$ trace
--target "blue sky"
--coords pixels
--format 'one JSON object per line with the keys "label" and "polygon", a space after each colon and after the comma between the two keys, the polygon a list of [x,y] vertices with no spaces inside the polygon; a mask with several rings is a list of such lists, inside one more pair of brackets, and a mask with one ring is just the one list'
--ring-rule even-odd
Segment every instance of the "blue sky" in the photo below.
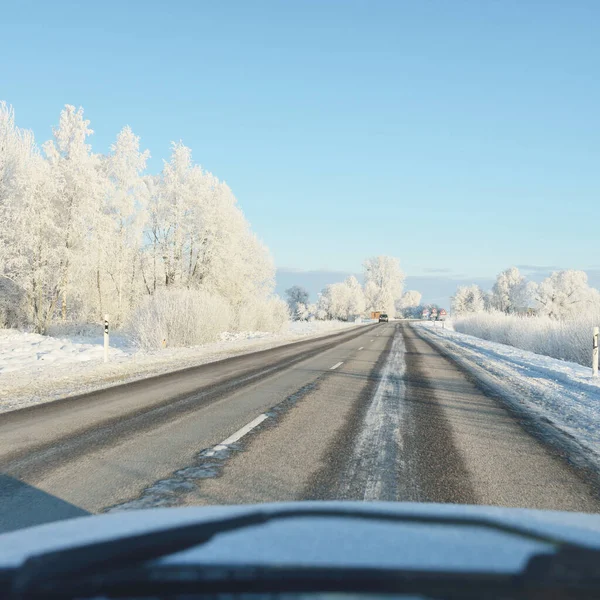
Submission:
{"label": "blue sky", "polygon": [[182,140],[193,149],[195,160],[230,184],[255,230],[271,249],[279,268],[310,271],[357,272],[364,257],[379,254],[398,255],[407,274],[417,278],[487,279],[511,264],[531,265],[540,273],[548,266],[597,269],[600,175],[600,1],[464,0],[377,1],[325,0],[210,2],[191,1],[53,2],[14,2],[4,6],[0,32],[0,98],[14,105],[19,126],[31,128],[40,142],[48,138],[64,103],[81,105],[92,123],[94,151],[105,152],[121,127],[129,124],[152,154],[150,170],[159,170],[173,140]]}

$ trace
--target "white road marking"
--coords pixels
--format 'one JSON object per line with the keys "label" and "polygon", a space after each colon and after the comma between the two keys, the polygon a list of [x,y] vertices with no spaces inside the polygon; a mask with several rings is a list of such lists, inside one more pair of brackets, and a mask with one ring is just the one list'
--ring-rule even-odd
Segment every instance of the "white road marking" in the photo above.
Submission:
{"label": "white road marking", "polygon": [[372,339],[369,341],[372,342],[376,340]]}
{"label": "white road marking", "polygon": [[358,350],[360,350],[364,349],[364,347],[359,347]]}
{"label": "white road marking", "polygon": [[230,445],[238,441],[261,423],[269,417],[265,414],[262,414],[240,429],[231,436],[212,448],[205,456],[212,456],[216,453],[225,449]]}
{"label": "white road marking", "polygon": [[330,366],[330,370],[334,370],[336,369],[343,364],[343,361],[337,363],[331,367]]}

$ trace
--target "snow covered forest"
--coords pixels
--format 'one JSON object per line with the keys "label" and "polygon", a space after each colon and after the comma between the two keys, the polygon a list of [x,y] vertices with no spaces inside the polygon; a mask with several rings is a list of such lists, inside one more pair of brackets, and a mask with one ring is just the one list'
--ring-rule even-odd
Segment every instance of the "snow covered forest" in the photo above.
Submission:
{"label": "snow covered forest", "polygon": [[527,280],[516,267],[512,267],[499,274],[492,289],[488,293],[476,285],[459,287],[452,299],[452,317],[455,330],[488,340],[503,343],[540,354],[574,362],[587,366],[591,365],[591,349],[592,327],[600,325],[600,291],[589,286],[586,273],[582,271],[570,270],[556,271],[539,283]]}
{"label": "snow covered forest", "polygon": [[16,127],[13,108],[1,102],[0,113],[0,327],[21,327],[45,334],[54,323],[98,323],[107,312],[116,327],[128,325],[144,346],[202,343],[214,337],[214,330],[279,330],[288,320],[287,304],[273,295],[275,268],[268,249],[253,234],[228,185],[192,162],[191,150],[180,142],[172,144],[171,155],[159,175],[144,174],[149,152],[141,148],[139,139],[128,126],[119,132],[107,155],[93,153],[87,139],[93,132],[81,109],[65,105],[51,139],[39,147],[31,132]]}
{"label": "snow covered forest", "polygon": [[58,335],[80,331],[85,324],[98,324],[108,313],[112,327],[127,330],[139,345],[148,349],[172,346],[191,346],[216,340],[220,333],[245,331],[280,332],[291,319],[304,321],[338,319],[346,322],[376,309],[393,316],[420,303],[420,293],[412,291],[403,294],[404,275],[396,258],[381,255],[364,261],[364,288],[355,277],[327,286],[313,305],[300,287],[285,301],[274,295],[275,269],[271,254],[252,231],[228,185],[193,162],[191,150],[180,142],[172,143],[171,154],[158,175],[145,173],[149,152],[140,146],[140,140],[128,126],[118,133],[107,155],[94,153],[88,141],[93,132],[81,108],[67,105],[61,113],[51,139],[38,147],[32,133],[16,126],[13,108],[0,102],[0,328],[18,328],[37,333]]}

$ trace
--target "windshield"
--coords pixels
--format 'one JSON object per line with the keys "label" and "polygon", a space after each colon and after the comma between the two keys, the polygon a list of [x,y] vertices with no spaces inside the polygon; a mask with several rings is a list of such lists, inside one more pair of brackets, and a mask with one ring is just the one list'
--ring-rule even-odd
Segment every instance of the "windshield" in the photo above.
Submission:
{"label": "windshield", "polygon": [[4,6],[0,39],[3,61],[0,94],[0,534],[96,515],[130,515],[134,509],[153,509],[321,501],[406,503],[600,513],[600,380],[597,376],[600,303],[597,219],[600,153],[599,3],[338,1],[124,2],[83,3],[34,1]]}

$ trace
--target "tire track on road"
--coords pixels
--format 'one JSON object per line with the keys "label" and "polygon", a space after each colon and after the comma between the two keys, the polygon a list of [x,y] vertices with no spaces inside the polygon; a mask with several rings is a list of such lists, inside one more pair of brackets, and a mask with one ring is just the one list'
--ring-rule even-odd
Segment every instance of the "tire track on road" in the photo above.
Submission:
{"label": "tire track on road", "polygon": [[470,481],[470,476],[463,459],[455,446],[451,427],[430,382],[433,373],[426,373],[422,365],[423,360],[411,337],[407,335],[407,326],[403,326],[401,332],[405,344],[406,376],[406,409],[411,418],[410,434],[406,437],[405,458],[413,478],[419,478],[419,496],[407,499],[430,502],[477,504],[477,500]]}
{"label": "tire track on road", "polygon": [[328,467],[318,473],[306,492],[306,498],[328,499],[381,500],[389,501],[404,500],[419,501],[420,495],[413,458],[407,454],[405,441],[412,425],[405,401],[406,389],[405,381],[406,375],[405,348],[400,326],[396,326],[370,377],[371,384],[357,404],[345,430],[340,434],[338,442],[334,444],[327,460]]}
{"label": "tire track on road", "polygon": [[356,438],[353,450],[344,472],[341,493],[342,497],[362,496],[362,500],[396,500],[399,495],[399,488],[404,482],[397,476],[395,468],[403,451],[403,442],[401,430],[401,422],[405,416],[403,406],[405,387],[403,379],[405,370],[403,338],[396,329],[377,387],[363,419],[362,426]]}
{"label": "tire track on road", "polygon": [[406,337],[404,325],[398,324],[371,377],[375,382],[367,397],[363,397],[347,427],[340,437],[345,442],[334,445],[327,461],[329,466],[320,472],[307,492],[306,498],[331,499],[347,499],[371,501],[425,501],[475,503],[475,498],[463,460],[454,445],[450,426],[428,381],[428,375],[422,369],[420,356],[410,338]]}

